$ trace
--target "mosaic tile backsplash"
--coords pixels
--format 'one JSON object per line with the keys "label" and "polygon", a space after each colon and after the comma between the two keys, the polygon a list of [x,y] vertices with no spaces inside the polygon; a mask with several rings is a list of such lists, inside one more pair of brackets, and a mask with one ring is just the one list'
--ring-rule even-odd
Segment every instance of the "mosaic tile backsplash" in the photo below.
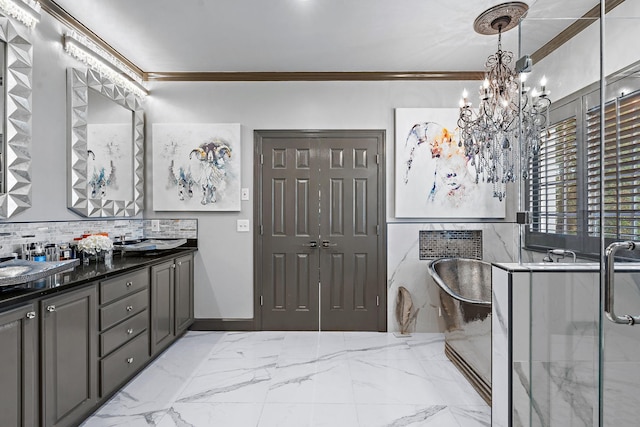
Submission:
{"label": "mosaic tile backsplash", "polygon": [[435,231],[425,230],[419,230],[419,256],[420,260],[427,260],[445,257],[457,257],[477,259],[482,259],[482,230],[439,230]]}
{"label": "mosaic tile backsplash", "polygon": [[[197,239],[197,219],[161,219],[157,220],[143,219],[106,219],[104,220],[90,220],[14,223],[8,222],[0,224],[0,257],[9,257],[13,253],[19,253],[22,244],[35,242],[56,243],[66,243],[85,234],[100,232],[107,232],[114,240],[124,236],[126,240],[133,240],[145,238],[178,238]],[[157,221],[160,231],[153,231],[153,221]]]}

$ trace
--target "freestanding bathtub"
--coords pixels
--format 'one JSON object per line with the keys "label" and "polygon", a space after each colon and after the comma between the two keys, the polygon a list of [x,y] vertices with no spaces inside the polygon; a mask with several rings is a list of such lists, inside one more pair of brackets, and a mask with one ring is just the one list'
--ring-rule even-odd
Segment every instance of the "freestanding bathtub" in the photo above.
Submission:
{"label": "freestanding bathtub", "polygon": [[445,354],[465,376],[489,405],[491,401],[491,264],[480,260],[460,258],[441,258],[432,261],[429,265],[429,273],[439,287],[442,313],[445,324]]}

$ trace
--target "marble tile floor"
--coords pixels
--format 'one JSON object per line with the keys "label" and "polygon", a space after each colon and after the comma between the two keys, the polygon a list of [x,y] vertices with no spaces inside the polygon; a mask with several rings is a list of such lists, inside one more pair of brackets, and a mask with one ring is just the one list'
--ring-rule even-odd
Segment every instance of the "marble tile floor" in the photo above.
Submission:
{"label": "marble tile floor", "polygon": [[391,333],[357,332],[192,332],[180,339],[87,420],[82,427],[128,426],[187,427],[223,426],[228,427],[293,427],[318,426],[343,427],[406,426],[461,427],[491,426],[491,410],[444,355],[444,337],[440,334],[413,334],[409,337],[398,337]]}

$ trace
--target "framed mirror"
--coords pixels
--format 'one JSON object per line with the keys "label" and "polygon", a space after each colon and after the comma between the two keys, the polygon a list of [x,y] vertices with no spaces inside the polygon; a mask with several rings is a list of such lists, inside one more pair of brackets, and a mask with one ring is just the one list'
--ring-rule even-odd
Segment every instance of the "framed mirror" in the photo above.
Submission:
{"label": "framed mirror", "polygon": [[86,217],[134,216],[143,210],[143,170],[144,114],[140,103],[140,99],[95,71],[90,69],[71,68],[67,70],[69,159],[71,167],[69,169],[68,208]]}
{"label": "framed mirror", "polygon": [[0,15],[0,56],[1,60],[0,71],[0,117],[2,117],[0,128],[0,218],[6,218],[31,207],[31,145],[32,133],[31,129],[32,109],[31,99],[32,91],[32,68],[33,50],[28,31],[13,25],[10,18]]}

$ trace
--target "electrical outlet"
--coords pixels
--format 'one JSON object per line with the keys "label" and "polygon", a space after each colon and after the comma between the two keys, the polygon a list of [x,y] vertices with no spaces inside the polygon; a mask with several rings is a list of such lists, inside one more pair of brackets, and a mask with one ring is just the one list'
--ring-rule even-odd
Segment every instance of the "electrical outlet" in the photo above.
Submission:
{"label": "electrical outlet", "polygon": [[237,219],[237,232],[249,232],[250,230],[250,221],[246,219],[241,220],[240,218],[238,221]]}
{"label": "electrical outlet", "polygon": [[246,201],[250,200],[249,199],[249,188],[242,188],[241,191],[241,200]]}
{"label": "electrical outlet", "polygon": [[151,220],[151,230],[154,232],[159,232],[160,230],[160,220]]}

